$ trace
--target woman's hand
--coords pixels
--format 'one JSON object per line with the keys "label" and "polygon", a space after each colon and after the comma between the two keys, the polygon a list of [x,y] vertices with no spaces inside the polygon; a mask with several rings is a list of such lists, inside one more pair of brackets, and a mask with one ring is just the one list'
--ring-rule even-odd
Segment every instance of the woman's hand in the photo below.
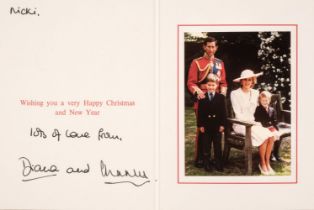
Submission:
{"label": "woman's hand", "polygon": [[219,128],[219,132],[222,132],[220,133],[224,132],[224,126],[220,126]]}
{"label": "woman's hand", "polygon": [[200,127],[200,132],[202,133],[206,132],[205,131],[204,127]]}

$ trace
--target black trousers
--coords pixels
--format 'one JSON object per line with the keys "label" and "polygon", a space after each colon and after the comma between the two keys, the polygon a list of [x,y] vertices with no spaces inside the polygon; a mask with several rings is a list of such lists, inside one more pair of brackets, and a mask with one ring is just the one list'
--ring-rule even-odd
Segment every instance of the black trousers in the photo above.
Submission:
{"label": "black trousers", "polygon": [[202,152],[202,156],[205,158],[210,159],[211,157],[211,150],[213,144],[214,152],[214,159],[217,164],[221,164],[222,162],[222,150],[221,133],[219,132],[209,132],[205,131],[204,133],[200,133],[199,137],[200,149]]}

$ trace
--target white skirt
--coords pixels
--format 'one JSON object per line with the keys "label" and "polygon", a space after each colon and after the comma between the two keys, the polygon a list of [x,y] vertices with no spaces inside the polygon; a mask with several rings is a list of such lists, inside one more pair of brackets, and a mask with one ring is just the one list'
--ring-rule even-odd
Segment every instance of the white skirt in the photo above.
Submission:
{"label": "white skirt", "polygon": [[[255,146],[260,146],[266,140],[271,137],[275,137],[276,135],[267,128],[265,128],[259,125],[253,125],[251,128],[252,145]],[[245,135],[245,126],[241,125],[237,125],[235,124],[234,123],[233,128],[235,132],[240,134]]]}

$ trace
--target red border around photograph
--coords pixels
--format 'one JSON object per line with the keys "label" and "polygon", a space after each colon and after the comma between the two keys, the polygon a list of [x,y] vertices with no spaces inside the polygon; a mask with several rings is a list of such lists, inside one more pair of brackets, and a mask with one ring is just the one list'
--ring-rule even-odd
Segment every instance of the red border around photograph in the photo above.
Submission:
{"label": "red border around photograph", "polygon": [[[298,24],[178,24],[177,27],[177,183],[180,184],[297,184],[298,182]],[[214,27],[221,26],[263,26],[267,27],[272,26],[288,26],[295,27],[296,33],[296,39],[295,41],[296,45],[296,49],[295,53],[296,63],[295,62],[296,68],[296,104],[295,102],[296,118],[295,132],[296,136],[296,174],[295,181],[287,182],[186,182],[180,181],[180,177],[179,173],[180,169],[180,144],[179,133],[180,129],[179,125],[180,119],[179,112],[180,114],[179,97],[180,90],[179,77],[180,73],[179,64],[179,55],[180,51],[179,46],[180,42],[179,37],[180,27],[184,26],[216,26]]]}

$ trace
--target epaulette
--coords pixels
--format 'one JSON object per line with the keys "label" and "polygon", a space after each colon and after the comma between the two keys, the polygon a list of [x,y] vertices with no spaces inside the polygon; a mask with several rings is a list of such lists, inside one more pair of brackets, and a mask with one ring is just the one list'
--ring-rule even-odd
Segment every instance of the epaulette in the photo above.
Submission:
{"label": "epaulette", "polygon": [[198,57],[200,58],[196,58],[195,60],[199,60],[203,58],[204,57]]}

